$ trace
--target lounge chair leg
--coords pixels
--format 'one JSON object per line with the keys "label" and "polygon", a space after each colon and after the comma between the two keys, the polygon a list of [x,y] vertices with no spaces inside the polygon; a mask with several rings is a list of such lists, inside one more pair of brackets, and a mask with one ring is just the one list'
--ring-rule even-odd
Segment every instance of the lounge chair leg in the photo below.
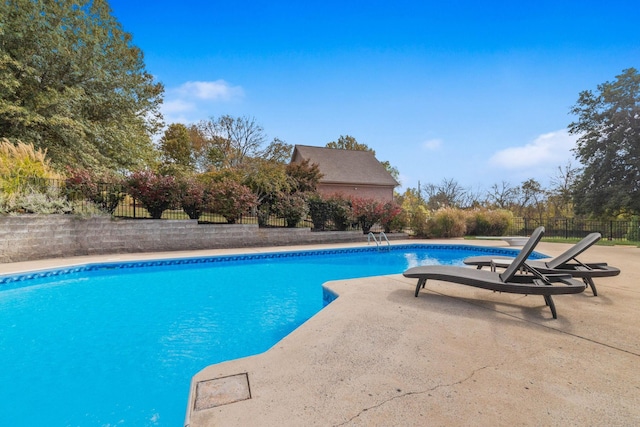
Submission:
{"label": "lounge chair leg", "polygon": [[597,296],[597,290],[594,282],[592,278],[590,277],[584,277],[583,279],[584,283],[590,287],[594,296]]}
{"label": "lounge chair leg", "polygon": [[556,319],[557,319],[557,314],[554,302],[553,301],[551,295],[544,295],[545,302],[547,306],[549,306],[550,309],[552,313],[553,318]]}
{"label": "lounge chair leg", "polygon": [[424,287],[426,283],[426,279],[422,278],[418,280],[418,281],[415,292],[415,297],[418,297],[419,292],[420,288],[424,288]]}

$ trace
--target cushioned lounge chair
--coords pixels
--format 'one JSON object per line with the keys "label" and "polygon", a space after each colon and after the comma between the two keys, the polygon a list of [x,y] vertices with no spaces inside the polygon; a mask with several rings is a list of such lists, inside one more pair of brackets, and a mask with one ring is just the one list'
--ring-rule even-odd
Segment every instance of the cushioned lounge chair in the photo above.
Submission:
{"label": "cushioned lounge chair", "polygon": [[[415,292],[416,298],[428,279],[451,282],[495,291],[521,294],[542,295],[552,313],[553,319],[558,318],[552,295],[580,293],[586,289],[586,284],[572,278],[569,274],[555,275],[544,275],[524,262],[531,253],[544,234],[544,227],[539,227],[534,232],[515,259],[510,263],[502,273],[460,266],[435,265],[415,267],[409,269],[402,274],[406,277],[418,279]],[[517,274],[521,269],[525,269],[529,274]]]}
{"label": "cushioned lounge chair", "polygon": [[[591,233],[579,242],[563,253],[553,259],[547,260],[527,260],[526,264],[534,268],[539,272],[543,274],[571,274],[573,277],[580,278],[591,288],[594,296],[597,296],[597,289],[593,280],[595,277],[609,277],[618,275],[620,271],[618,268],[610,266],[606,263],[582,263],[576,257],[582,253],[602,238],[600,233]],[[496,258],[495,256],[478,256],[468,258],[463,261],[466,265],[473,265],[480,269],[484,267],[506,267],[513,259]]]}

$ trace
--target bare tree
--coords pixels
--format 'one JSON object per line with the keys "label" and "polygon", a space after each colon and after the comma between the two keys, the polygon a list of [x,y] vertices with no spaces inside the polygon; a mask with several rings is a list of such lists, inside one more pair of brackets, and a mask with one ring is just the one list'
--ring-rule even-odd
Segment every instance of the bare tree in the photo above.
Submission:
{"label": "bare tree", "polygon": [[543,220],[545,209],[545,195],[546,193],[539,182],[532,178],[522,183],[520,194],[520,210],[521,216],[530,218],[536,216],[541,221]]}
{"label": "bare tree", "polygon": [[552,187],[549,191],[549,203],[553,206],[555,216],[571,217],[573,213],[573,188],[580,172],[580,169],[572,167],[570,160],[564,167],[559,166],[555,175],[551,179],[551,183]]}
{"label": "bare tree", "polygon": [[456,180],[444,178],[440,185],[431,184],[427,184],[422,191],[424,193],[423,197],[427,202],[427,206],[431,209],[436,209],[442,207],[454,207],[458,208],[465,207],[468,200],[469,191],[461,186]]}
{"label": "bare tree", "polygon": [[200,121],[196,126],[199,131],[206,141],[202,151],[210,166],[216,169],[233,168],[239,166],[248,158],[257,156],[266,138],[263,128],[256,122],[255,118],[243,117],[234,118],[228,115],[224,115],[216,119],[212,118],[205,121]]}
{"label": "bare tree", "polygon": [[493,207],[501,209],[510,209],[517,201],[520,191],[519,187],[513,187],[510,183],[503,181],[499,184],[494,184],[487,193],[487,202]]}

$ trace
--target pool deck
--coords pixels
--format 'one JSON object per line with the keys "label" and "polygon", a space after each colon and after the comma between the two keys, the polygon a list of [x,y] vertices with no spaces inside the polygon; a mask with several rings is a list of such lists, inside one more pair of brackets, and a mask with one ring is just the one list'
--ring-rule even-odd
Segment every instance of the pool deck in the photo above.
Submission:
{"label": "pool deck", "polygon": [[[588,289],[582,294],[554,296],[559,316],[555,321],[541,297],[494,293],[485,290],[442,282],[429,282],[418,298],[414,298],[415,281],[396,275],[336,281],[325,284],[340,297],[265,353],[210,366],[194,376],[185,424],[191,427],[218,426],[310,426],[587,425],[627,426],[640,424],[640,248],[625,246],[594,246],[580,256],[583,262],[604,261],[622,269],[618,277],[596,279],[599,295],[595,298]],[[118,255],[0,264],[0,274],[91,262],[259,252],[353,246],[358,244]],[[504,241],[416,240],[409,243],[447,243],[505,247]],[[571,245],[542,242],[536,250],[554,257]]]}

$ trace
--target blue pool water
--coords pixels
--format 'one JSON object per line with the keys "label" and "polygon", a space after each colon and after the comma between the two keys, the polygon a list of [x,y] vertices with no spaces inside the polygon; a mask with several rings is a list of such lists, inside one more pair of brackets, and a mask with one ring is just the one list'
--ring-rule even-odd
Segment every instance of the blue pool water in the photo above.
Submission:
{"label": "blue pool water", "polygon": [[319,311],[330,298],[320,285],[331,280],[401,273],[408,267],[431,264],[460,264],[465,257],[482,254],[515,255],[514,250],[466,246],[404,245],[391,250],[364,248],[124,263],[100,264],[29,274],[0,277],[0,426],[177,426],[183,423],[191,377],[207,365],[263,352]]}

